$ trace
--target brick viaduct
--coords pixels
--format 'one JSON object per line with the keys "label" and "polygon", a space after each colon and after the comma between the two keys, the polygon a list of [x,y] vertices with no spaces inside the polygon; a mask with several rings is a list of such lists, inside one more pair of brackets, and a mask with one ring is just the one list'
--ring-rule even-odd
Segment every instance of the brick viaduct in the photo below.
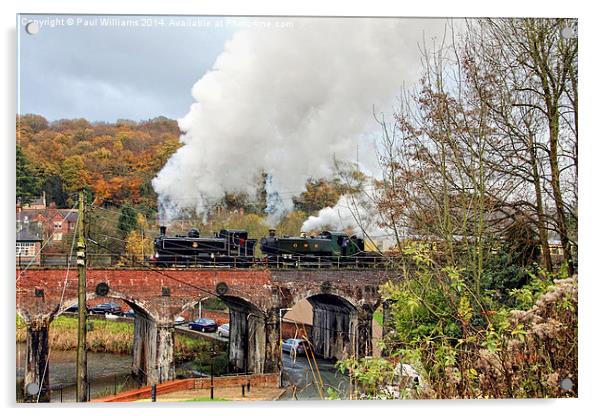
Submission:
{"label": "brick viaduct", "polygon": [[[384,281],[401,277],[396,272],[389,270],[368,269],[350,270],[240,269],[166,269],[159,272],[147,269],[87,269],[87,299],[98,297],[96,291],[99,286],[108,285],[107,297],[124,300],[135,312],[132,372],[148,384],[170,380],[175,376],[174,353],[174,320],[179,314],[220,291],[220,298],[228,305],[230,313],[229,359],[231,367],[241,372],[262,373],[277,372],[281,368],[279,314],[281,309],[290,308],[305,298],[313,305],[313,328],[310,337],[317,354],[329,358],[370,355],[372,351],[372,314],[381,302],[377,287]],[[41,401],[48,400],[48,374],[42,377],[48,356],[48,331],[51,320],[77,301],[77,270],[32,268],[27,270],[17,270],[16,298],[17,312],[27,324],[27,349],[24,386],[34,382],[42,387]]]}

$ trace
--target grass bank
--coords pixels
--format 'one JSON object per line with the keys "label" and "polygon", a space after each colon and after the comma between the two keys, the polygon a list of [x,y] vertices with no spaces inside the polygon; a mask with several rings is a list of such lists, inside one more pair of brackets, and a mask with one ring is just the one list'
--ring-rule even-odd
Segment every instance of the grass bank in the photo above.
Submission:
{"label": "grass bank", "polygon": [[[132,352],[134,327],[133,322],[113,321],[98,319],[91,319],[93,328],[87,333],[87,343],[88,351],[95,352],[103,352],[121,354],[128,354]],[[76,317],[59,316],[50,324],[49,339],[49,348],[59,350],[71,350],[77,348],[77,321]],[[212,344],[209,340],[193,338],[177,334],[175,334],[175,348],[174,352],[176,361],[182,361],[196,359],[204,359],[209,357]],[[17,326],[16,337],[17,342],[26,342],[26,327],[23,321],[17,316]]]}

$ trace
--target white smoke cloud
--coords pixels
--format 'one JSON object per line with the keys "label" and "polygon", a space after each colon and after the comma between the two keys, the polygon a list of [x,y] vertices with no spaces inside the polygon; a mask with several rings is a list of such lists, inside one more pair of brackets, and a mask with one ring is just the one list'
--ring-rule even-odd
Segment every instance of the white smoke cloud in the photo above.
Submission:
{"label": "white smoke cloud", "polygon": [[[415,82],[420,61],[418,43],[443,32],[444,21],[432,19],[295,19],[293,29],[250,29],[235,33],[213,66],[191,89],[195,101],[186,116],[179,120],[183,145],[171,158],[152,182],[168,220],[183,208],[195,208],[202,213],[226,192],[246,192],[253,196],[257,185],[257,175],[262,168],[270,174],[272,192],[277,192],[286,206],[293,194],[301,192],[308,177],[325,177],[330,176],[333,156],[343,160],[355,160],[358,140],[377,129],[373,117],[373,110],[389,112],[402,84]],[[362,154],[362,163],[369,156]]]}
{"label": "white smoke cloud", "polygon": [[336,205],[332,207],[326,207],[320,210],[317,216],[311,216],[302,224],[301,231],[306,232],[325,229],[336,230],[340,230],[348,228],[352,228],[354,233],[360,235],[362,231],[360,223],[373,228],[370,219],[374,217],[374,213],[362,206],[356,206],[352,198],[347,195],[342,195]]}
{"label": "white smoke cloud", "polygon": [[349,195],[342,195],[334,207],[326,207],[320,210],[317,216],[310,216],[303,224],[301,228],[301,232],[307,232],[327,230],[341,231],[351,229],[355,235],[377,242],[382,242],[382,248],[386,249],[395,243],[395,239],[391,230],[380,226],[379,222],[382,223],[380,214],[370,199],[364,196],[360,195],[353,197]]}

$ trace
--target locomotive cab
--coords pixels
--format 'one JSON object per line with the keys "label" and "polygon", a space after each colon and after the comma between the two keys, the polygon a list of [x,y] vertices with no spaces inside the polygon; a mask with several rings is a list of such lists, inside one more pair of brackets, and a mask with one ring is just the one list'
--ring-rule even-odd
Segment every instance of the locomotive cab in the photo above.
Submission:
{"label": "locomotive cab", "polygon": [[226,246],[230,255],[235,255],[252,256],[257,239],[248,239],[248,232],[245,230],[232,230],[222,229],[217,234],[218,238],[222,238],[226,240]]}

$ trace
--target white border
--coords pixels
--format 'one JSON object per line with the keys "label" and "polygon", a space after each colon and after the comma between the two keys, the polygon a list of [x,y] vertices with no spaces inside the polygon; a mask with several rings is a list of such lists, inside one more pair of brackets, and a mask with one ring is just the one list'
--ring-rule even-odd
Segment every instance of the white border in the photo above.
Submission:
{"label": "white border", "polygon": [[1,65],[3,98],[0,102],[3,129],[2,152],[2,189],[4,230],[1,250],[4,268],[2,320],[4,373],[0,387],[2,407],[28,414],[37,408],[14,407],[14,358],[10,344],[14,338],[13,224],[14,166],[16,43],[15,29],[16,13],[188,14],[241,15],[304,15],[474,17],[487,16],[579,17],[580,119],[582,136],[580,147],[580,215],[581,219],[579,345],[579,400],[440,401],[395,403],[355,402],[320,403],[316,402],[278,403],[232,403],[210,406],[178,404],[149,406],[98,406],[70,407],[43,406],[38,409],[51,414],[117,415],[125,411],[131,414],[164,415],[174,407],[181,408],[183,412],[205,412],[211,414],[279,415],[293,411],[299,414],[322,412],[344,412],[348,414],[362,414],[375,411],[393,414],[424,412],[505,415],[521,412],[567,415],[590,412],[602,396],[599,391],[601,372],[600,312],[596,307],[600,305],[602,273],[595,271],[595,260],[601,258],[598,245],[602,237],[600,226],[600,154],[599,136],[600,102],[600,46],[602,21],[592,6],[572,1],[527,2],[523,0],[506,0],[501,2],[432,0],[420,2],[393,2],[384,0],[328,2],[324,0],[264,1],[234,1],[150,0],[142,1],[110,0],[99,1],[39,0],[13,0],[0,2],[3,40]]}

